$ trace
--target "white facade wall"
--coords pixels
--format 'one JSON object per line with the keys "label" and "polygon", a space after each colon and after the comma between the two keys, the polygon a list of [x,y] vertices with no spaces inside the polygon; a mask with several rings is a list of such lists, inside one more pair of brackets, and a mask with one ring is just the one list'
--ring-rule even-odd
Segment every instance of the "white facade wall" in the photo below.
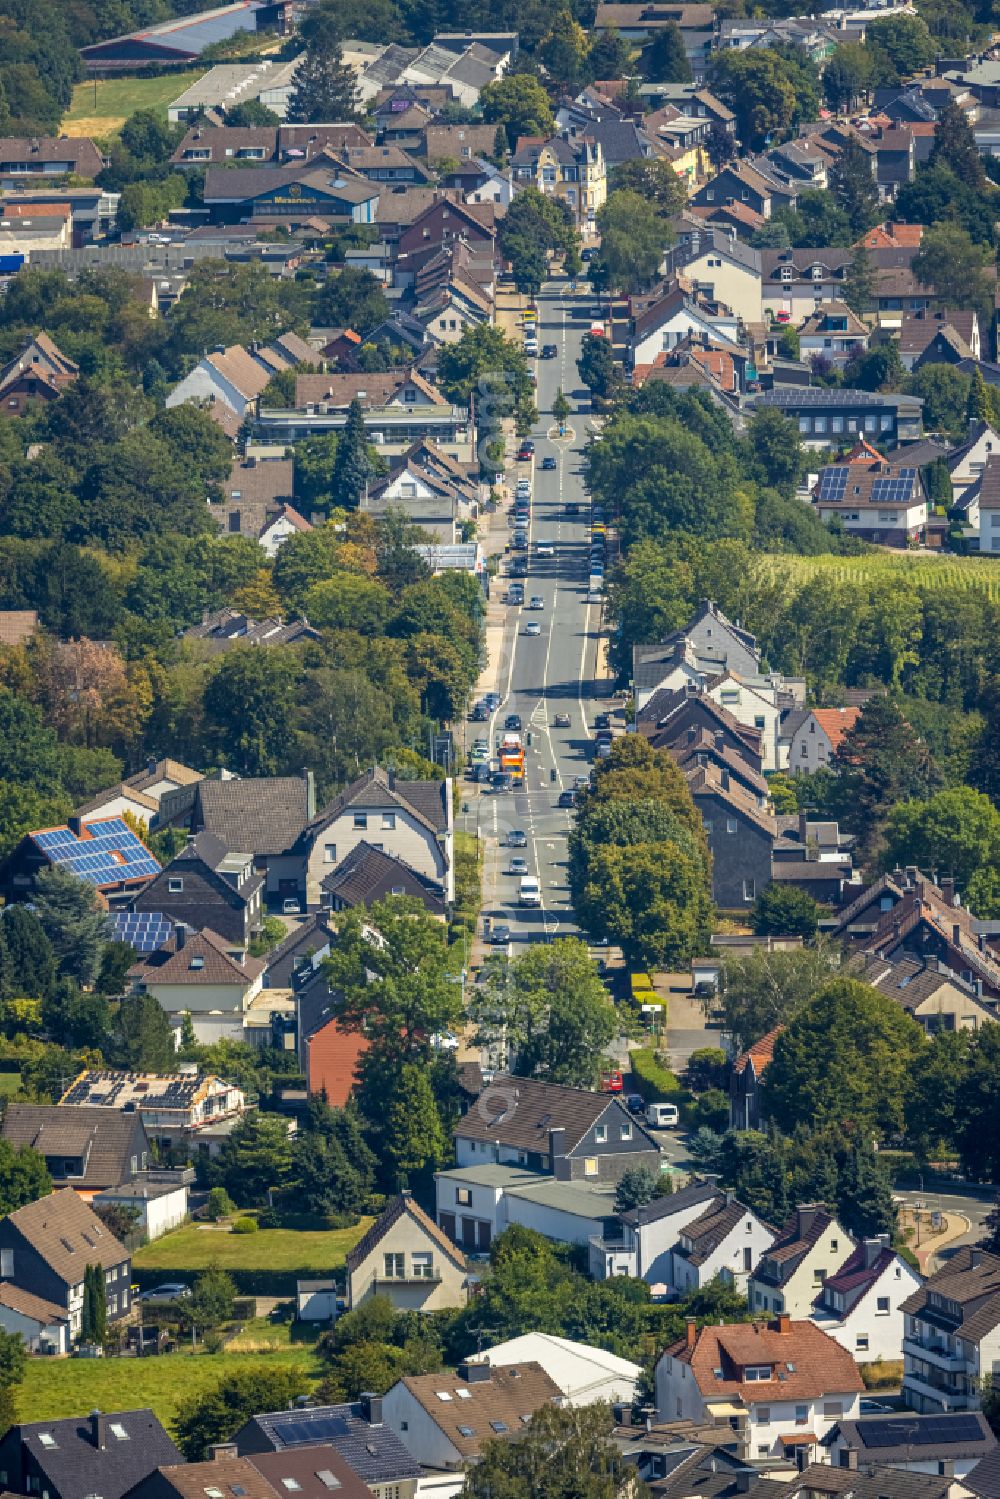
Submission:
{"label": "white facade wall", "polygon": [[774,1241],[775,1235],[753,1213],[748,1213],[715,1250],[700,1265],[694,1265],[682,1254],[672,1253],[672,1281],[674,1288],[682,1294],[706,1285],[718,1275],[744,1293],[751,1274],[763,1254]]}
{"label": "white facade wall", "polygon": [[[849,1352],[859,1365],[879,1361],[899,1361],[902,1357],[904,1317],[900,1309],[901,1303],[921,1285],[921,1278],[898,1256],[862,1298],[840,1319],[824,1310],[812,1313],[812,1320]],[[888,1307],[879,1307],[880,1301],[888,1301]]]}
{"label": "white facade wall", "polygon": [[[397,1434],[417,1461],[430,1468],[440,1468],[462,1463],[461,1455],[445,1434],[400,1381],[383,1398],[383,1419],[386,1425]],[[443,1404],[442,1409],[460,1419],[455,1409],[460,1407],[460,1402],[453,1398],[452,1402]],[[443,1376],[442,1389],[454,1386],[454,1380]]]}
{"label": "white facade wall", "polygon": [[751,1277],[747,1295],[752,1312],[786,1313],[794,1320],[804,1320],[812,1316],[814,1301],[826,1276],[833,1274],[848,1257],[855,1247],[855,1242],[847,1232],[835,1223],[827,1228],[808,1252],[783,1287],[777,1289]]}
{"label": "white facade wall", "polygon": [[65,1322],[46,1324],[0,1304],[0,1328],[10,1334],[20,1334],[26,1348],[36,1353],[41,1348],[63,1355],[69,1351],[69,1325]]}
{"label": "white facade wall", "polygon": [[[556,1242],[572,1244],[587,1245],[591,1236],[600,1230],[600,1223],[589,1217],[584,1217],[518,1196],[516,1190],[512,1193],[504,1193],[500,1207],[503,1219],[502,1228],[516,1223],[533,1230]],[[613,1213],[613,1199],[608,1197],[608,1217]]]}
{"label": "white facade wall", "polygon": [[240,416],[244,415],[249,403],[246,397],[216,369],[205,361],[201,361],[167,396],[164,404],[168,409],[190,401],[209,402],[214,398],[220,400]]}
{"label": "white facade wall", "polygon": [[764,771],[779,769],[778,739],[782,711],[774,700],[776,690],[767,698],[759,692],[737,682],[735,678],[725,677],[709,690],[708,696],[725,708],[744,726],[760,730],[762,737],[761,742],[762,762]]}

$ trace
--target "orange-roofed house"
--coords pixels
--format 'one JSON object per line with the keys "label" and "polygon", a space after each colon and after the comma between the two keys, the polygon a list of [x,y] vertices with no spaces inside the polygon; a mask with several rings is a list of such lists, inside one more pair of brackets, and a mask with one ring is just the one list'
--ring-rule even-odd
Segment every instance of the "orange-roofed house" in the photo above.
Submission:
{"label": "orange-roofed house", "polygon": [[668,1347],[657,1361],[655,1373],[656,1401],[659,1421],[691,1420],[699,1424],[716,1421],[735,1427],[740,1439],[740,1456],[749,1461],[775,1458],[794,1461],[798,1450],[807,1448],[806,1461],[817,1460],[819,1442],[837,1422],[858,1417],[864,1385],[852,1355],[811,1321],[796,1321],[781,1313],[775,1321],[702,1327],[689,1321],[685,1337]]}
{"label": "orange-roofed house", "polygon": [[773,1057],[775,1044],[784,1027],[778,1026],[754,1043],[734,1060],[730,1074],[730,1127],[739,1130],[757,1130],[760,1126],[762,1117],[761,1100],[762,1079]]}
{"label": "orange-roofed house", "polygon": [[856,243],[855,248],[879,249],[886,248],[907,248],[918,247],[922,242],[923,226],[886,221],[868,231]]}
{"label": "orange-roofed house", "polygon": [[847,733],[852,729],[860,713],[859,707],[810,710],[791,736],[789,747],[789,770],[796,773],[811,774],[822,767],[828,767]]}

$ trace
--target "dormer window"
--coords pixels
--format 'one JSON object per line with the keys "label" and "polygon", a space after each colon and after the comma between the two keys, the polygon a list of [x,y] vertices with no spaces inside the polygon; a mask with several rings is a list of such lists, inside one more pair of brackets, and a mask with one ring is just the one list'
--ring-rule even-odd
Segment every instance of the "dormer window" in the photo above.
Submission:
{"label": "dormer window", "polygon": [[772,1378],[772,1366],[768,1365],[762,1365],[760,1366],[746,1366],[743,1375],[744,1382],[754,1382],[767,1381]]}

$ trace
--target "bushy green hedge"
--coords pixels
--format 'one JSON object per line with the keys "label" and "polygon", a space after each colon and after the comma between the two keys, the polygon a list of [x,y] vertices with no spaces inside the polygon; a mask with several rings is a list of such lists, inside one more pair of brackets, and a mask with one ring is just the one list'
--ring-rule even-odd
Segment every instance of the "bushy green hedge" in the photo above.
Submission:
{"label": "bushy green hedge", "polygon": [[[288,1271],[268,1270],[245,1270],[233,1268],[227,1270],[235,1284],[239,1295],[259,1297],[294,1297],[296,1290],[296,1282],[299,1277],[316,1278],[317,1272],[306,1268]],[[133,1267],[133,1280],[142,1290],[155,1287],[169,1280],[192,1284],[205,1266],[194,1268],[171,1268],[168,1272],[161,1268],[145,1269]]]}
{"label": "bushy green hedge", "polygon": [[629,1052],[629,1060],[637,1088],[646,1102],[683,1102],[689,1097],[675,1074],[658,1059],[658,1054],[653,1048],[639,1048]]}

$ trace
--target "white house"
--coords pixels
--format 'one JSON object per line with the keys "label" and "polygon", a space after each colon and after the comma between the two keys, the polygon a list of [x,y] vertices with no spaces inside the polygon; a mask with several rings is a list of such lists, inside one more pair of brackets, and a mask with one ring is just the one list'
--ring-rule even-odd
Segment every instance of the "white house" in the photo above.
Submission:
{"label": "white house", "polygon": [[751,1460],[792,1456],[798,1448],[807,1448],[811,1460],[819,1442],[836,1421],[858,1415],[864,1384],[851,1355],[810,1321],[793,1321],[784,1313],[771,1323],[729,1324],[699,1328],[689,1321],[685,1337],[666,1349],[657,1362],[655,1372],[656,1403],[660,1422],[689,1419],[697,1423],[733,1423],[739,1435],[742,1456]]}
{"label": "white house", "polygon": [[806,319],[799,331],[800,358],[808,359],[812,356],[821,356],[837,367],[842,367],[854,356],[864,353],[868,348],[870,329],[845,303],[838,301],[819,304]]}
{"label": "white house", "polygon": [[904,1325],[902,1303],[923,1284],[923,1278],[890,1248],[888,1235],[862,1241],[836,1272],[826,1278],[813,1306],[812,1320],[846,1349],[859,1364],[901,1360]]}
{"label": "white house", "polygon": [[680,271],[686,280],[692,283],[695,291],[711,302],[721,304],[745,323],[763,322],[762,301],[761,253],[718,226],[704,226],[692,231],[681,230],[681,243],[667,255],[667,265]]}
{"label": "white house", "polygon": [[188,1015],[198,1040],[208,1044],[224,1038],[244,1040],[244,1017],[261,989],[265,961],[248,956],[242,947],[229,943],[208,927],[190,937],[181,925],[168,945],[139,959],[127,972],[132,991],[148,993],[157,999],[178,1035]]}
{"label": "white house", "polygon": [[1000,1257],[974,1247],[964,1246],[901,1305],[904,1316],[902,1395],[905,1403],[920,1412],[980,1409],[980,1382],[1000,1366]]}
{"label": "white house", "polygon": [[469,1251],[486,1251],[494,1238],[512,1224],[519,1224],[559,1243],[586,1246],[596,1236],[600,1237],[615,1223],[614,1190],[606,1183],[601,1186],[579,1181],[557,1181],[536,1171],[496,1164],[480,1166],[463,1166],[436,1174],[437,1222],[450,1238]]}
{"label": "white house", "polygon": [[93,1201],[95,1205],[120,1206],[136,1213],[136,1230],[150,1242],[182,1224],[188,1214],[188,1186],[179,1182],[149,1182],[133,1180],[120,1186],[106,1189],[95,1195]]}
{"label": "white house", "polygon": [[858,707],[804,710],[798,715],[801,720],[788,738],[788,752],[787,767],[791,772],[809,774],[828,766],[847,733],[854,727],[860,712]]}
{"label": "white house", "polygon": [[701,308],[685,290],[675,284],[665,295],[648,307],[635,318],[629,341],[629,358],[632,366],[652,365],[659,354],[669,351],[691,334],[737,345],[739,336],[739,320],[735,313],[715,316]]}
{"label": "white house", "polygon": [[706,1206],[702,1214],[684,1227],[671,1251],[672,1285],[682,1296],[709,1283],[718,1276],[744,1293],[751,1274],[761,1256],[774,1242],[774,1232],[751,1210],[736,1200],[732,1193],[727,1192]]}
{"label": "white house", "polygon": [[242,418],[266,387],[275,371],[267,366],[242,346],[236,345],[205,355],[166,397],[165,405],[170,408],[189,402],[208,403],[219,400]]}
{"label": "white house", "polygon": [[1000,454],[988,460],[979,484],[978,523],[978,543],[980,552],[986,554],[1000,554]]}
{"label": "white house", "polygon": [[956,504],[962,499],[965,493],[984,473],[988,462],[995,455],[1000,457],[1000,435],[985,421],[971,422],[965,441],[948,455],[947,460],[953,491],[953,499]]}
{"label": "white house", "polygon": [[362,841],[407,863],[413,869],[443,886],[446,900],[454,900],[454,841],[452,779],[438,781],[400,780],[393,771],[375,768],[354,781],[311,821],[302,834],[296,849],[304,853],[307,901],[310,906],[320,905],[322,880]]}
{"label": "white house", "polygon": [[537,1363],[560,1389],[565,1406],[578,1407],[600,1402],[632,1404],[642,1373],[641,1365],[615,1355],[606,1350],[545,1333],[532,1332],[512,1339],[470,1357],[469,1363],[486,1363],[493,1367],[502,1367],[530,1362]]}
{"label": "white house", "polygon": [[761,676],[755,677],[753,685],[735,672],[727,671],[713,681],[707,690],[707,695],[724,708],[740,723],[761,732],[762,769],[766,771],[781,769],[779,758],[779,735],[782,713],[787,705],[786,701],[779,702],[779,687]]}
{"label": "white house", "polygon": [[804,1205],[797,1207],[755,1269],[748,1286],[748,1300],[752,1313],[786,1313],[797,1321],[811,1316],[815,1299],[826,1277],[835,1272],[855,1248],[855,1242],[823,1205]]}
{"label": "white house", "polygon": [[589,1268],[592,1278],[602,1280],[618,1274],[643,1279],[660,1293],[672,1285],[671,1252],[685,1228],[703,1215],[709,1206],[725,1198],[711,1183],[693,1180],[684,1187],[668,1196],[656,1198],[643,1206],[619,1214],[602,1236],[591,1238]]}
{"label": "white house", "polygon": [[9,1282],[0,1283],[0,1328],[10,1334],[20,1334],[25,1346],[29,1351],[66,1355],[70,1350],[71,1335],[70,1312]]}
{"label": "white house", "polygon": [[414,1458],[424,1466],[436,1470],[463,1469],[478,1458],[484,1441],[521,1432],[535,1411],[548,1404],[560,1404],[563,1392],[536,1361],[493,1368],[488,1364],[467,1362],[454,1371],[402,1377],[383,1397],[382,1412],[384,1424],[398,1435]]}

